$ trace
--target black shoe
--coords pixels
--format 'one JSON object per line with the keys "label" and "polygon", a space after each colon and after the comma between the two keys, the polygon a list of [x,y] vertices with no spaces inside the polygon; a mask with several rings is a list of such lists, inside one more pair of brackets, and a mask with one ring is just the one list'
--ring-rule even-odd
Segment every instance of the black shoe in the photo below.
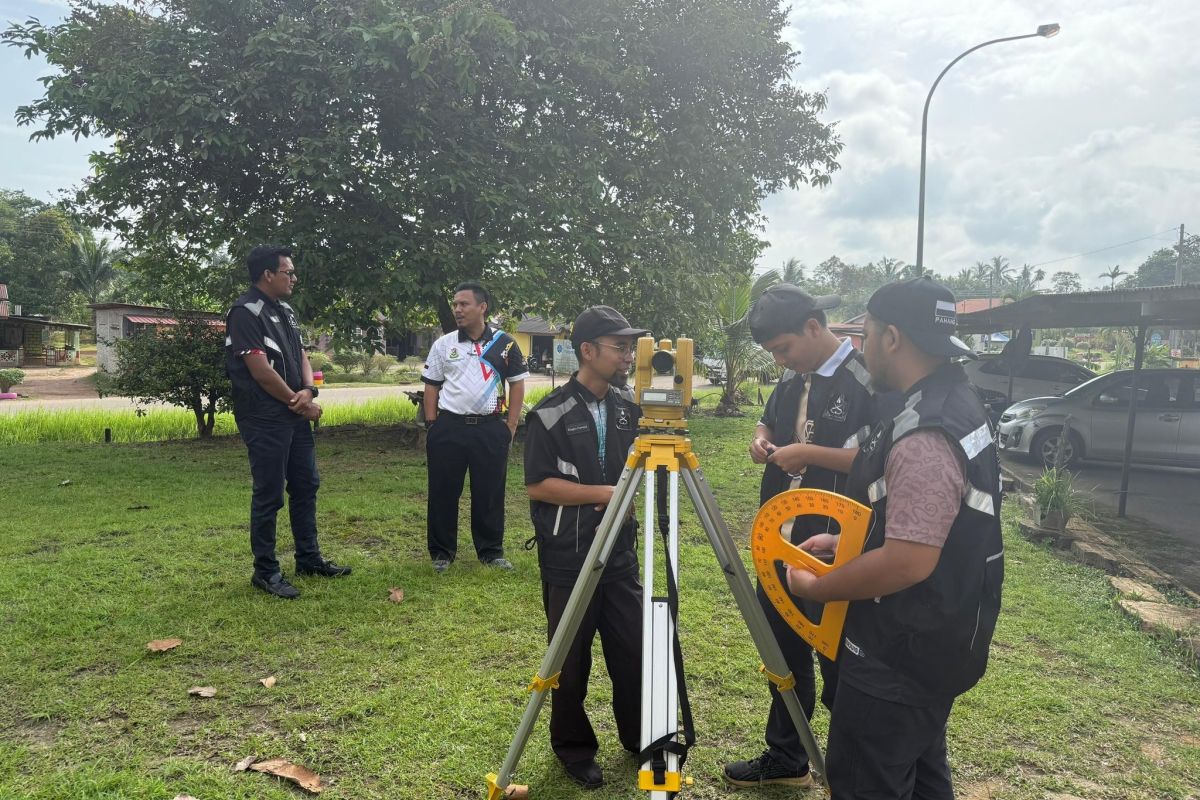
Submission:
{"label": "black shoe", "polygon": [[601,768],[593,758],[568,764],[564,762],[563,766],[568,775],[585,790],[592,790],[600,788],[603,784],[603,774]]}
{"label": "black shoe", "polygon": [[813,786],[813,779],[807,767],[799,768],[767,750],[753,760],[733,762],[725,765],[724,774],[728,783],[741,787],[751,787],[763,785],[785,785],[802,787]]}
{"label": "black shoe", "polygon": [[275,596],[285,599],[295,599],[299,597],[300,592],[278,573],[265,577],[257,575],[252,576],[251,585]]}
{"label": "black shoe", "polygon": [[296,563],[296,575],[330,577],[337,577],[349,575],[353,572],[350,567],[340,566],[334,562],[325,560],[320,561],[307,564]]}
{"label": "black shoe", "polygon": [[481,559],[481,561],[485,566],[502,570],[510,571],[514,569],[514,566],[508,559],[501,557],[489,559]]}
{"label": "black shoe", "polygon": [[451,567],[451,561],[447,559],[434,559],[432,562],[433,569],[438,573],[444,573]]}

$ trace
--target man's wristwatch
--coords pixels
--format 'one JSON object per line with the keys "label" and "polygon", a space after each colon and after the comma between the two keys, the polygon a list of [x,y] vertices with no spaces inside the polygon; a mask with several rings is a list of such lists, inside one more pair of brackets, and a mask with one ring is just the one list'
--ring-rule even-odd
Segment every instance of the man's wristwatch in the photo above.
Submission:
{"label": "man's wristwatch", "polygon": [[319,389],[313,385],[303,386],[301,390],[308,390],[311,392],[312,398],[316,399],[319,395]]}

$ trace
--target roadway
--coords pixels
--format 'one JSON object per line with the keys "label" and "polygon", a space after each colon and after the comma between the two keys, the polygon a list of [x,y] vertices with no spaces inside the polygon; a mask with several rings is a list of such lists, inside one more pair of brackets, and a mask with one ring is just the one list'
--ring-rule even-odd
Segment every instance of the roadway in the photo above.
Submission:
{"label": "roadway", "polygon": [[[1074,486],[1090,497],[1097,526],[1141,555],[1148,563],[1174,578],[1193,591],[1200,593],[1200,500],[1200,470],[1183,468],[1135,466],[1131,469],[1126,521],[1116,517],[1121,477],[1120,464],[1101,462],[1085,462],[1075,473]],[[1042,472],[1041,466],[1006,454],[1001,457],[1005,466],[1026,482],[1034,481]]]}

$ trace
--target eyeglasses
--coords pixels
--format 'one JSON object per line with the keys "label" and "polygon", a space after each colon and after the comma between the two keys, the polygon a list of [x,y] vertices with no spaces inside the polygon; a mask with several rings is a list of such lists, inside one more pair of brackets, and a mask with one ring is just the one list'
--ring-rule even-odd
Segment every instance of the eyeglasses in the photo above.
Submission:
{"label": "eyeglasses", "polygon": [[298,280],[296,275],[295,270],[276,270],[276,272],[285,276],[291,280]]}
{"label": "eyeglasses", "polygon": [[593,340],[593,344],[600,346],[607,347],[617,351],[622,357],[626,357],[634,353],[636,349],[636,345],[627,343],[619,345],[615,345],[603,342]]}

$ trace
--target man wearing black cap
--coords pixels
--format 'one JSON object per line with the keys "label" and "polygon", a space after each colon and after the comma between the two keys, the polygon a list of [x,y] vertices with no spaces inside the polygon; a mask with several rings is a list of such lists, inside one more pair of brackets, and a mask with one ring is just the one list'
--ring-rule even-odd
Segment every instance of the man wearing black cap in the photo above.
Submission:
{"label": "man wearing black cap", "polygon": [[491,301],[488,292],[478,283],[466,282],[456,285],[451,305],[458,329],[435,340],[426,359],[422,374],[424,389],[423,408],[428,427],[426,442],[428,477],[427,510],[427,545],[434,570],[441,573],[449,568],[457,553],[459,503],[468,471],[471,479],[471,532],[477,556],[484,565],[508,571],[514,567],[504,556],[504,495],[510,446],[521,417],[527,368],[520,348],[509,334],[486,323]]}
{"label": "man wearing black cap", "polygon": [[[835,296],[814,297],[792,284],[778,284],[765,291],[756,301],[748,316],[752,337],[781,365],[796,374],[780,382],[770,397],[749,448],[752,461],[765,466],[760,488],[760,504],[788,489],[803,487],[845,493],[846,474],[855,453],[842,447],[849,437],[874,421],[875,403],[862,357],[848,340],[839,340],[828,328],[824,311],[837,307],[841,299]],[[811,786],[807,755],[785,705],[774,684],[770,684],[771,706],[766,727],[766,750],[756,758],[724,765],[726,781],[739,788],[774,784]],[[780,615],[759,584],[757,595],[796,681],[795,691],[807,716],[811,719],[816,701],[812,648]],[[783,532],[794,544],[831,529],[831,519],[807,516],[786,523]],[[822,702],[831,707],[836,686],[835,663],[820,656],[823,683]]]}
{"label": "man wearing black cap", "polygon": [[[973,686],[983,674],[999,609],[1004,568],[1000,516],[1001,493],[998,456],[985,409],[953,357],[973,354],[955,335],[956,307],[951,291],[923,277],[882,286],[869,300],[863,353],[875,387],[904,392],[904,409],[862,436],[850,476],[850,495],[873,507],[874,516],[863,555],[820,578],[805,570],[788,568],[788,580],[792,593],[821,602],[851,600],[839,655],[839,686],[831,718],[827,762],[831,790],[835,798],[954,798],[944,739],[953,699]],[[830,535],[817,535],[800,546],[811,551],[831,549],[836,543]]]}
{"label": "man wearing black cap", "polygon": [[[580,367],[568,382],[545,397],[527,416],[525,476],[537,544],[550,639],[554,634],[637,433],[640,411],[627,387],[628,374],[636,355],[636,339],[647,330],[632,327],[622,315],[609,306],[595,306],[584,311],[575,321],[571,339]],[[603,784],[603,774],[595,759],[599,745],[583,705],[587,690],[593,640],[598,631],[612,685],[613,710],[620,740],[625,750],[637,754],[640,745],[642,596],[636,549],[637,521],[631,517],[624,522],[603,574],[562,667],[558,687],[553,690],[550,729],[552,748],[569,775],[587,790]]]}
{"label": "man wearing black cap", "polygon": [[311,423],[321,417],[321,407],[313,400],[319,392],[313,383],[312,369],[303,347],[296,313],[284,299],[291,296],[296,274],[289,248],[264,244],[253,249],[246,260],[251,288],[236,300],[226,317],[225,367],[232,383],[234,414],[239,432],[248,450],[253,482],[250,529],[254,566],[252,585],[280,598],[295,599],[300,592],[283,577],[275,553],[277,512],[282,508],[286,484],[297,574],[334,577],[350,574],[351,569],[323,559],[317,543],[316,496],[319,485]]}

